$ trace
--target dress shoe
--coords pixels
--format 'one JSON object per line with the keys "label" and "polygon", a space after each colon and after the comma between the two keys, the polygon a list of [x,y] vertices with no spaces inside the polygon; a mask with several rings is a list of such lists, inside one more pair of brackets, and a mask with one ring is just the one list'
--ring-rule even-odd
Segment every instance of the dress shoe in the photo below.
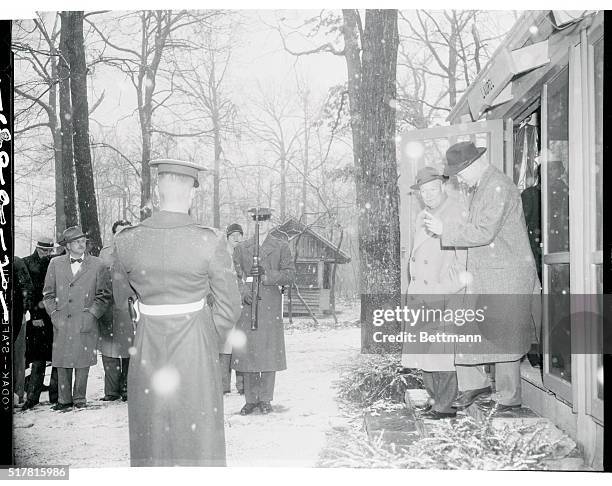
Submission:
{"label": "dress shoe", "polygon": [[483,395],[488,394],[492,391],[490,386],[482,388],[473,390],[468,390],[460,392],[456,400],[452,401],[451,407],[460,409],[468,407],[475,402],[478,397]]}
{"label": "dress shoe", "polygon": [[73,403],[69,403],[65,404],[58,403],[51,407],[52,410],[57,411],[66,411],[72,408],[73,407]]}
{"label": "dress shoe", "polygon": [[273,409],[270,402],[259,402],[259,407],[263,415],[264,414],[268,414],[272,412],[274,410]]}
{"label": "dress shoe", "polygon": [[252,403],[246,403],[242,408],[240,411],[240,415],[248,415],[252,413],[258,406],[258,404]]}
{"label": "dress shoe", "polygon": [[457,414],[455,413],[457,412],[439,412],[433,409],[428,412],[421,415],[422,420],[423,419],[432,420],[438,420],[450,418],[455,418]]}
{"label": "dress shoe", "polygon": [[75,409],[76,408],[80,408],[78,409],[86,408],[87,406],[86,402],[78,402],[74,404]]}
{"label": "dress shoe", "polygon": [[421,414],[426,413],[432,410],[432,405],[428,403],[429,404],[427,404],[423,406],[416,406],[414,407],[414,411]]}
{"label": "dress shoe", "polygon": [[118,396],[105,395],[104,397],[99,400],[104,401],[115,401],[120,399],[120,397]]}
{"label": "dress shoe", "polygon": [[128,396],[127,393],[123,393],[125,394],[122,394],[121,398],[123,402],[126,402],[128,400]]}
{"label": "dress shoe", "polygon": [[35,407],[39,403],[30,400],[26,400],[21,409],[21,411],[25,412],[26,411]]}

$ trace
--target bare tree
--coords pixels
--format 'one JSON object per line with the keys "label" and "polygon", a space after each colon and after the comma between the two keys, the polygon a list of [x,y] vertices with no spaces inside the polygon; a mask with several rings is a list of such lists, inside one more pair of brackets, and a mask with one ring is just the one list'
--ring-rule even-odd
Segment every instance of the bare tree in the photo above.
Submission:
{"label": "bare tree", "polygon": [[266,90],[259,84],[258,99],[253,104],[253,109],[257,109],[257,116],[252,116],[248,123],[248,129],[253,139],[265,145],[272,159],[267,161],[268,164],[274,165],[278,164],[280,180],[280,196],[279,213],[281,221],[285,221],[287,214],[287,176],[289,167],[298,156],[298,142],[303,133],[303,128],[300,123],[299,117],[295,114],[295,100],[292,94],[276,86],[268,86]]}
{"label": "bare tree", "polygon": [[355,171],[356,199],[360,209],[359,224],[359,239],[362,341],[362,348],[371,349],[372,318],[374,309],[399,306],[400,298],[399,205],[395,141],[396,131],[395,113],[397,56],[398,40],[397,10],[366,10],[364,26],[359,10],[342,10],[342,19],[334,19],[333,15],[319,16],[317,25],[329,34],[340,32],[344,47],[338,47],[338,38],[307,51],[296,51],[289,48],[285,39],[281,35],[285,48],[297,56],[325,52],[343,56],[347,66],[347,80]]}
{"label": "bare tree", "polygon": [[[161,10],[157,11],[142,11],[121,15],[115,20],[132,29],[130,33],[122,33],[123,38],[114,38],[109,34],[104,32],[93,21],[86,19],[89,24],[104,44],[98,60],[116,67],[127,75],[136,92],[138,116],[141,135],[141,218],[146,216],[146,207],[150,204],[151,188],[151,179],[149,163],[151,159],[152,137],[155,132],[168,135],[191,136],[203,135],[206,131],[187,134],[174,134],[153,125],[153,121],[156,110],[163,106],[173,93],[172,86],[162,89],[158,87],[161,65],[164,54],[175,48],[190,49],[196,47],[187,39],[180,38],[179,31],[191,26],[205,21],[217,13],[208,11],[202,12]],[[133,36],[133,29],[138,30],[140,42],[138,46],[132,47],[130,40]],[[108,47],[112,52],[106,53]]]}
{"label": "bare tree", "polygon": [[87,95],[87,68],[83,33],[84,15],[82,11],[62,12],[62,48],[62,57],[68,58],[70,73],[70,98],[72,105],[72,140],[74,152],[74,161],[80,222],[83,229],[93,243],[92,252],[96,256],[102,247],[101,235],[100,230],[89,140],[89,107]]}
{"label": "bare tree", "polygon": [[174,65],[176,75],[175,90],[185,96],[184,109],[199,114],[198,125],[193,129],[212,137],[214,153],[213,184],[213,226],[221,227],[221,204],[220,192],[221,172],[221,161],[224,153],[223,144],[228,137],[236,133],[235,122],[238,110],[225,88],[227,74],[235,41],[233,37],[237,24],[232,13],[226,13],[217,17],[214,28],[208,25],[198,25],[193,30],[202,47],[187,52],[181,57],[175,56]]}

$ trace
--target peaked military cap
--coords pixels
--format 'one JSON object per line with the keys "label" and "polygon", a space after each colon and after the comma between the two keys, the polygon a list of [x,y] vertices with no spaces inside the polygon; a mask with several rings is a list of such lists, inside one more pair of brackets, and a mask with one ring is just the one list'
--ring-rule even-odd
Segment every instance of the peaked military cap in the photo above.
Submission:
{"label": "peaked military cap", "polygon": [[195,187],[199,187],[198,172],[207,170],[194,162],[171,159],[157,159],[149,162],[150,167],[157,167],[158,174],[165,173],[171,173],[190,176],[195,180],[194,185]]}

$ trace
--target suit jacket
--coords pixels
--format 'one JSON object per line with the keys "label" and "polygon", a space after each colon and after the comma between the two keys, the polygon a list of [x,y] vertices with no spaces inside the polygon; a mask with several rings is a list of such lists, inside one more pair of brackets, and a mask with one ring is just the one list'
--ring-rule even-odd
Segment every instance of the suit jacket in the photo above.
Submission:
{"label": "suit jacket", "polygon": [[484,322],[467,324],[463,328],[464,333],[481,335],[482,343],[465,343],[456,346],[456,364],[473,364],[516,360],[525,354],[530,346],[533,333],[533,322],[531,318],[532,295],[536,279],[536,268],[528,237],[519,190],[510,179],[495,167],[489,166],[484,173],[472,197],[467,221],[445,221],[441,241],[444,246],[467,247],[467,270],[472,276],[472,282],[468,285],[465,308],[486,308]]}
{"label": "suit jacket", "polygon": [[[439,238],[426,230],[424,223],[424,210],[417,215],[414,242],[409,261],[410,281],[408,288],[408,305],[417,308],[422,304],[427,308],[444,310],[453,307],[459,297],[457,293],[465,286],[460,282],[459,275],[466,270],[467,250],[450,247],[443,247]],[[413,345],[404,342],[404,353],[402,357],[402,366],[409,368],[417,368],[429,371],[454,371],[454,346],[450,343],[420,343]],[[432,211],[436,216],[451,221],[461,221],[465,219],[465,206],[460,202],[448,196],[436,210]],[[405,330],[409,332],[426,331],[430,333],[441,332],[451,333],[455,331],[453,323],[437,322],[419,323]]]}
{"label": "suit jacket", "polygon": [[95,365],[97,361],[98,321],[106,311],[111,302],[112,290],[109,270],[100,258],[86,254],[78,272],[73,276],[70,263],[70,256],[66,254],[52,259],[48,268],[43,291],[43,301],[47,312],[51,318],[54,330],[52,360],[53,366],[65,368],[82,368]]}
{"label": "suit jacket", "polygon": [[[234,370],[246,372],[277,371],[286,369],[284,330],[282,315],[282,296],[279,286],[290,285],[295,281],[295,266],[288,242],[269,233],[259,250],[260,264],[265,268],[265,278],[260,287],[260,298],[258,310],[258,330],[251,330],[251,305],[244,304],[236,328],[246,335],[246,344],[242,347],[232,349],[232,366]],[[245,283],[252,267],[255,250],[254,237],[240,243],[235,249],[233,257],[236,273],[244,279],[241,283],[241,296],[251,292],[251,283]]]}

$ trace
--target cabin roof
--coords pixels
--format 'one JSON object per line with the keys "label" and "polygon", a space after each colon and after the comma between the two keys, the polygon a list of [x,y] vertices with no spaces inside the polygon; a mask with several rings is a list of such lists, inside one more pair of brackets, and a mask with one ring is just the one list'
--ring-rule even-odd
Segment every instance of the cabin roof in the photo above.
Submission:
{"label": "cabin roof", "polygon": [[340,264],[350,263],[351,258],[347,253],[342,250],[337,250],[335,245],[325,237],[316,231],[310,226],[304,224],[292,217],[287,220],[275,229],[275,231],[284,234],[290,242],[301,234],[305,234],[317,240],[336,257],[335,261]]}

